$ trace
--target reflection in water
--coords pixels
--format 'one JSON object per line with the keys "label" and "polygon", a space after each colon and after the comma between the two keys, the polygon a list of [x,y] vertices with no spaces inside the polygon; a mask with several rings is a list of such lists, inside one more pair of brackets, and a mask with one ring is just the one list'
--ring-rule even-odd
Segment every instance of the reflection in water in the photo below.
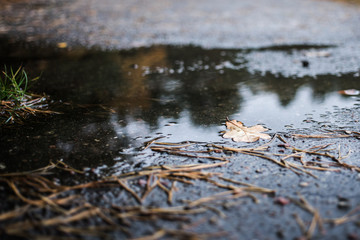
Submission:
{"label": "reflection in water", "polygon": [[122,81],[119,81],[118,85],[114,87],[113,97],[111,105],[118,108],[125,108],[131,111],[139,107],[143,109],[149,109],[151,106],[149,99],[153,98],[151,91],[151,89],[146,81],[145,73],[151,69],[162,69],[167,66],[166,53],[166,49],[163,47],[155,47],[138,52],[129,52],[120,57],[120,55],[113,55],[113,61],[119,66]]}
{"label": "reflection in water", "polygon": [[[11,136],[5,145],[11,150],[2,154],[16,153],[10,159],[16,155],[28,161],[33,158],[26,144],[22,147],[16,146],[25,134],[30,137],[41,135],[38,146],[35,139],[31,151],[35,155],[41,153],[40,159],[65,158],[69,162],[79,166],[98,166],[115,165],[123,170],[127,167],[144,164],[144,160],[135,157],[144,153],[138,151],[145,141],[160,136],[165,137],[166,141],[196,140],[201,141],[223,141],[217,133],[224,128],[220,125],[226,117],[239,119],[247,125],[264,124],[274,132],[283,130],[287,127],[307,127],[306,123],[319,119],[318,115],[336,107],[352,106],[353,99],[339,96],[336,92],[341,89],[360,88],[360,83],[354,73],[339,77],[328,75],[314,77],[285,77],[280,75],[249,73],[245,67],[247,51],[216,49],[208,50],[190,46],[184,47],[157,46],[149,48],[104,52],[93,50],[88,51],[80,50],[56,52],[56,57],[50,54],[53,50],[45,49],[49,54],[24,58],[20,55],[1,58],[5,64],[23,63],[32,76],[44,72],[35,89],[39,92],[45,92],[51,95],[52,99],[70,103],[71,107],[67,105],[61,107],[64,114],[52,117],[49,121],[26,126],[15,137],[11,130],[2,134],[2,142]],[[24,56],[29,56],[24,48]],[[43,132],[53,132],[48,136]]]}

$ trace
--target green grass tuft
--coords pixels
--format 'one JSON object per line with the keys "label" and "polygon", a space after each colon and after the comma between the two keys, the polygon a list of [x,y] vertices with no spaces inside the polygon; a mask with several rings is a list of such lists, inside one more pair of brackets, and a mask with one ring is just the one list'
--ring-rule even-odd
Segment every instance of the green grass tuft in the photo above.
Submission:
{"label": "green grass tuft", "polygon": [[[25,101],[29,85],[29,80],[27,75],[25,71],[22,67],[19,67],[15,72],[11,67],[9,71],[5,66],[5,69],[0,77],[0,100],[9,101],[13,101],[18,102]],[[37,79],[32,79],[35,80]]]}
{"label": "green grass tuft", "polygon": [[37,80],[39,77],[29,80],[28,76],[24,69],[20,67],[15,71],[11,68],[8,70],[5,66],[4,70],[0,76],[0,125],[4,123],[15,122],[23,122],[20,120],[25,118],[30,115],[34,115],[37,113],[49,114],[54,112],[42,109],[48,105],[43,103],[46,101],[46,97],[32,94],[28,92],[29,86],[31,81]]}

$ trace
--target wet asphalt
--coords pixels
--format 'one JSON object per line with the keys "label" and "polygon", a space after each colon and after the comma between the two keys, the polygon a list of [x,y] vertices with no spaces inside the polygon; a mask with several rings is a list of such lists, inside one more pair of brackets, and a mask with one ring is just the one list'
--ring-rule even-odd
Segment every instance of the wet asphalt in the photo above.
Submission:
{"label": "wet asphalt", "polygon": [[[75,1],[5,1],[0,8],[0,35],[4,35],[15,41],[20,40],[30,44],[52,44],[65,43],[68,48],[79,46],[92,47],[103,49],[124,49],[156,45],[193,45],[209,48],[231,48],[242,49],[247,48],[286,47],[295,51],[292,55],[282,56],[275,51],[266,51],[255,56],[251,55],[247,56],[250,70],[303,76],[329,73],[338,74],[349,72],[357,72],[360,59],[360,50],[359,16],[360,6],[359,1],[338,1],[306,0],[289,1],[283,0],[274,1],[262,0],[252,1],[248,0],[235,2],[231,1],[121,1],[108,0],[102,1],[79,0]],[[288,63],[298,59],[302,52],[296,51],[296,47],[301,45],[318,46],[328,46],[330,57],[317,62],[317,56],[312,55],[305,60],[310,62],[310,68],[294,68]]]}
{"label": "wet asphalt", "polygon": [[328,45],[355,45],[359,43],[360,34],[358,30],[360,5],[358,1],[345,1],[299,0],[291,1],[282,0],[274,1],[260,0],[254,1],[246,0],[237,2],[229,1],[160,1],[121,1],[107,0],[100,2],[93,0],[61,1],[46,1],[3,1],[1,8],[1,24],[0,33],[9,35],[15,38],[22,38],[30,42],[67,42],[70,46],[80,44],[88,47],[95,46],[103,48],[128,48],[146,46],[157,44],[191,44],[214,48],[238,48],[261,47],[279,45],[313,44]]}
{"label": "wet asphalt", "polygon": [[[310,77],[315,80],[317,76],[330,75],[338,77],[351,75],[353,81],[359,81],[360,67],[360,1],[285,0],[203,1],[124,1],[106,0],[102,1],[88,0],[66,1],[20,1],[2,1],[0,8],[0,38],[6,38],[6,42],[21,43],[26,46],[46,47],[50,46],[56,49],[62,46],[69,50],[81,47],[108,50],[119,50],[158,45],[193,45],[205,48],[242,49],[247,69],[251,73],[278,75],[289,77]],[[317,209],[324,218],[333,218],[342,216],[360,205],[360,173],[354,170],[342,169],[338,172],[316,172],[318,179],[305,175],[298,176],[292,172],[265,161],[250,156],[234,155],[235,161],[225,168],[217,169],[225,176],[275,190],[278,197],[299,199],[299,192]],[[220,217],[212,212],[204,216],[209,219],[195,231],[202,233],[226,231],[226,239],[303,239],[301,229],[293,217],[295,212],[309,225],[313,216],[292,203],[282,205],[276,202],[274,197],[259,195],[260,202],[256,204],[248,198],[230,208],[222,206],[221,209],[227,217]],[[322,118],[328,123],[321,129],[318,124],[306,129],[294,129],[290,132],[279,133],[285,136],[295,133],[311,134],[325,129],[359,131],[360,109],[356,106],[327,113]],[[302,139],[286,138],[290,143],[300,148],[322,145],[330,143],[342,147],[341,154],[351,153],[347,163],[359,166],[360,149],[358,137],[339,139]],[[325,227],[326,233],[316,229],[312,239],[360,239],[360,220],[358,215],[351,221],[335,227],[328,223]],[[177,229],[180,223],[164,222],[149,223],[137,222],[130,228],[135,237],[148,235],[162,227]],[[196,188],[182,187],[179,200],[206,195],[208,189],[200,183]],[[179,158],[168,159],[162,155],[149,153],[145,156],[156,162],[167,160],[171,163],[177,163]],[[108,192],[94,193],[87,196],[95,204],[102,193],[112,199],[112,194]],[[164,196],[160,195],[152,198],[146,205],[155,205],[164,200]],[[271,149],[272,154],[281,151],[281,142],[274,142]],[[126,204],[123,198],[111,200],[118,204]],[[305,54],[303,49],[310,49],[310,54]],[[193,221],[199,220],[202,216],[196,216]],[[124,237],[121,233],[113,236]],[[204,146],[200,144],[199,150]]]}

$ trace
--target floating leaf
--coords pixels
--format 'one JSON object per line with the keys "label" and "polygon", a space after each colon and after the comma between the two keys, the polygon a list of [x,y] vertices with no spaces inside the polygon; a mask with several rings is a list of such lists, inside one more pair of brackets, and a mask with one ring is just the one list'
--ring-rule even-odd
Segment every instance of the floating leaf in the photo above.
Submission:
{"label": "floating leaf", "polygon": [[339,95],[340,94],[352,96],[359,95],[360,93],[360,91],[355,89],[349,89],[345,90],[338,91]]}
{"label": "floating leaf", "polygon": [[260,139],[260,138],[265,139],[271,139],[270,135],[261,132],[263,132],[269,130],[260,125],[256,125],[251,127],[245,127],[242,122],[234,120],[232,120],[226,122],[226,127],[231,131],[227,131],[223,136],[225,138],[231,138],[234,140],[232,141],[241,142],[254,142]]}

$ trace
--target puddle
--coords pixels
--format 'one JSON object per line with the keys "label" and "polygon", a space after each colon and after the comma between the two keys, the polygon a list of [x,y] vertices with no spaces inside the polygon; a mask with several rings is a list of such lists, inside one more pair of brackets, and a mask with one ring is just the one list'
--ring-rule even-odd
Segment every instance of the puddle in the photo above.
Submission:
{"label": "puddle", "polygon": [[[304,49],[293,48],[298,52],[289,59],[289,48],[282,52],[277,49],[238,50],[228,49],[204,49],[192,46],[156,46],[122,51],[103,51],[79,49],[72,50],[45,48],[2,49],[1,63],[14,66],[23,64],[31,76],[42,74],[41,78],[32,89],[38,93],[44,92],[50,95],[55,107],[64,114],[31,121],[17,129],[2,129],[2,156],[7,156],[5,164],[8,170],[19,169],[16,160],[22,161],[21,168],[34,168],[52,160],[63,159],[74,167],[94,169],[100,174],[112,165],[112,172],[125,171],[135,167],[150,164],[152,153],[138,151],[147,140],[162,136],[164,141],[224,141],[219,134],[225,127],[221,125],[227,117],[242,121],[247,125],[262,124],[271,129],[272,133],[293,128],[321,127],[326,121],[324,114],[328,111],[351,107],[357,102],[355,97],[346,97],[339,95],[337,91],[351,88],[360,89],[357,73],[350,69],[340,70],[338,76],[326,73],[324,66],[319,73],[311,67],[312,73],[300,63],[302,59],[294,59],[300,51],[336,51],[331,46],[317,47],[308,46]],[[262,69],[257,68],[254,62],[256,54],[264,55],[257,60],[265,58],[268,64],[262,64]],[[269,51],[276,51],[276,62],[271,62]],[[281,66],[276,73],[266,68],[274,65]],[[319,57],[315,64],[324,64]],[[288,72],[285,67],[294,64]]]}

